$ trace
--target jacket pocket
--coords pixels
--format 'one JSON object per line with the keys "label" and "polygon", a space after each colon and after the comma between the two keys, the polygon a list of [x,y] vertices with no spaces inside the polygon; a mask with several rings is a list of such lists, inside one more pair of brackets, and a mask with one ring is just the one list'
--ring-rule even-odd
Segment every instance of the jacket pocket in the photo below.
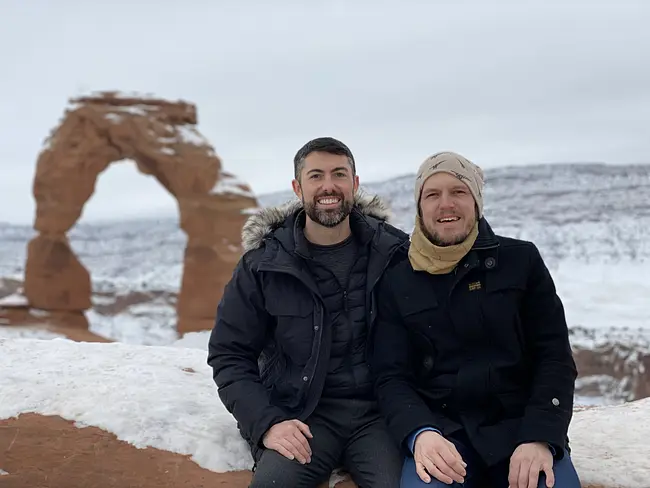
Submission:
{"label": "jacket pocket", "polygon": [[499,343],[521,359],[525,354],[525,339],[521,319],[521,307],[526,291],[525,283],[515,276],[501,276],[497,274],[486,277],[485,292],[481,297],[481,313],[484,326],[494,341]]}
{"label": "jacket pocket", "polygon": [[527,403],[526,399],[523,393],[515,392],[509,392],[507,393],[497,393],[497,397],[505,418],[518,418],[522,416],[525,410]]}
{"label": "jacket pocket", "polygon": [[276,342],[281,351],[288,355],[292,363],[303,366],[307,363],[311,354],[313,342],[315,336],[314,309],[314,302],[301,299],[297,300],[290,297],[278,297],[267,302],[267,310],[275,319],[275,327],[274,334]]}

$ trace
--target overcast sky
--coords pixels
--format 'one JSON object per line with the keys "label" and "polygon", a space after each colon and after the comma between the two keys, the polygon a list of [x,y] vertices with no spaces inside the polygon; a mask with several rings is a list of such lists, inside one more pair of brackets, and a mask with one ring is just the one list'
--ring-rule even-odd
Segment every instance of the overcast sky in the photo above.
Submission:
{"label": "overcast sky", "polygon": [[[601,161],[615,164],[650,162],[650,1],[535,2],[522,0],[508,2],[470,1],[439,2],[419,0],[379,1],[194,0],[174,1],[0,0],[0,107],[0,221],[31,224],[35,208],[31,190],[35,164],[44,139],[59,120],[69,97],[99,90],[141,91],[165,98],[187,100],[198,104],[199,130],[212,142],[227,168],[247,180],[258,193],[291,188],[293,154],[306,140],[327,134],[344,140],[355,154],[362,183],[415,171],[422,160],[435,151],[456,150],[486,168],[505,165],[568,161]],[[150,177],[139,175],[131,163],[111,166],[98,180],[97,191],[84,212],[83,221],[134,216],[175,209],[174,200]]]}

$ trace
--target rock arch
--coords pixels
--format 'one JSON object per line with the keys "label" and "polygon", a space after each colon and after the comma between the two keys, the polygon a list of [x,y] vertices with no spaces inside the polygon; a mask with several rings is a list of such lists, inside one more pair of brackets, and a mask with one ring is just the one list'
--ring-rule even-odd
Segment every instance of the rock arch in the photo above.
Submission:
{"label": "rock arch", "polygon": [[190,331],[205,330],[212,327],[214,314],[224,286],[241,254],[241,229],[247,216],[244,210],[257,206],[257,201],[248,186],[222,170],[221,161],[210,144],[196,129],[197,113],[194,104],[126,95],[116,92],[103,92],[72,100],[62,121],[52,132],[38,158],[33,187],[36,209],[34,227],[38,234],[28,243],[24,291],[31,307],[50,312],[57,320],[88,327],[84,311],[91,308],[92,289],[90,275],[72,251],[66,234],[80,217],[84,206],[94,192],[97,176],[113,162],[126,159],[134,160],[140,172],[154,177],[178,202],[181,227],[188,237],[180,292],[177,302],[177,329],[180,335]]}

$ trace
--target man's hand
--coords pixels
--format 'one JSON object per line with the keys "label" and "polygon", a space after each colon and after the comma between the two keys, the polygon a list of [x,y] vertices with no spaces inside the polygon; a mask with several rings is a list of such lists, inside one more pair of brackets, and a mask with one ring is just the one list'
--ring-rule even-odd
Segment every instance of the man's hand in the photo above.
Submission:
{"label": "man's hand", "polygon": [[430,474],[440,481],[446,484],[451,484],[455,481],[463,484],[466,473],[466,464],[457,450],[454,444],[446,439],[436,432],[430,431],[424,431],[416,437],[414,449],[414,456],[416,471],[421,480],[428,484],[431,480]]}
{"label": "man's hand", "polygon": [[537,488],[540,471],[544,471],[546,475],[546,487],[551,488],[554,486],[553,459],[552,453],[546,443],[535,442],[522,444],[516,448],[510,460],[509,475],[508,479],[509,483],[509,488]]}
{"label": "man's hand", "polygon": [[266,448],[274,450],[291,460],[297,459],[302,464],[310,463],[312,451],[307,438],[313,438],[309,427],[304,423],[296,419],[292,419],[277,423],[270,428],[265,434],[263,438],[263,444]]}

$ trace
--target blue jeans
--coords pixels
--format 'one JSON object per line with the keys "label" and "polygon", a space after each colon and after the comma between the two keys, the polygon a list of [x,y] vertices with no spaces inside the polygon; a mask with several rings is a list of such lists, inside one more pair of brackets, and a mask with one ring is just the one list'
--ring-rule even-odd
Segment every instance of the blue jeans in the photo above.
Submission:
{"label": "blue jeans", "polygon": [[[454,481],[450,486],[432,477],[431,482],[427,484],[420,479],[416,471],[414,460],[412,456],[407,457],[403,464],[400,488],[480,488],[486,486],[493,488],[508,488],[509,459],[487,469],[476,451],[466,444],[455,439],[449,439],[456,445],[457,449],[467,464],[465,481],[462,485]],[[580,481],[568,452],[566,450],[562,460],[554,461],[553,470],[555,477],[555,488],[580,488]],[[546,477],[544,473],[540,472],[538,483],[538,488],[546,488]]]}

